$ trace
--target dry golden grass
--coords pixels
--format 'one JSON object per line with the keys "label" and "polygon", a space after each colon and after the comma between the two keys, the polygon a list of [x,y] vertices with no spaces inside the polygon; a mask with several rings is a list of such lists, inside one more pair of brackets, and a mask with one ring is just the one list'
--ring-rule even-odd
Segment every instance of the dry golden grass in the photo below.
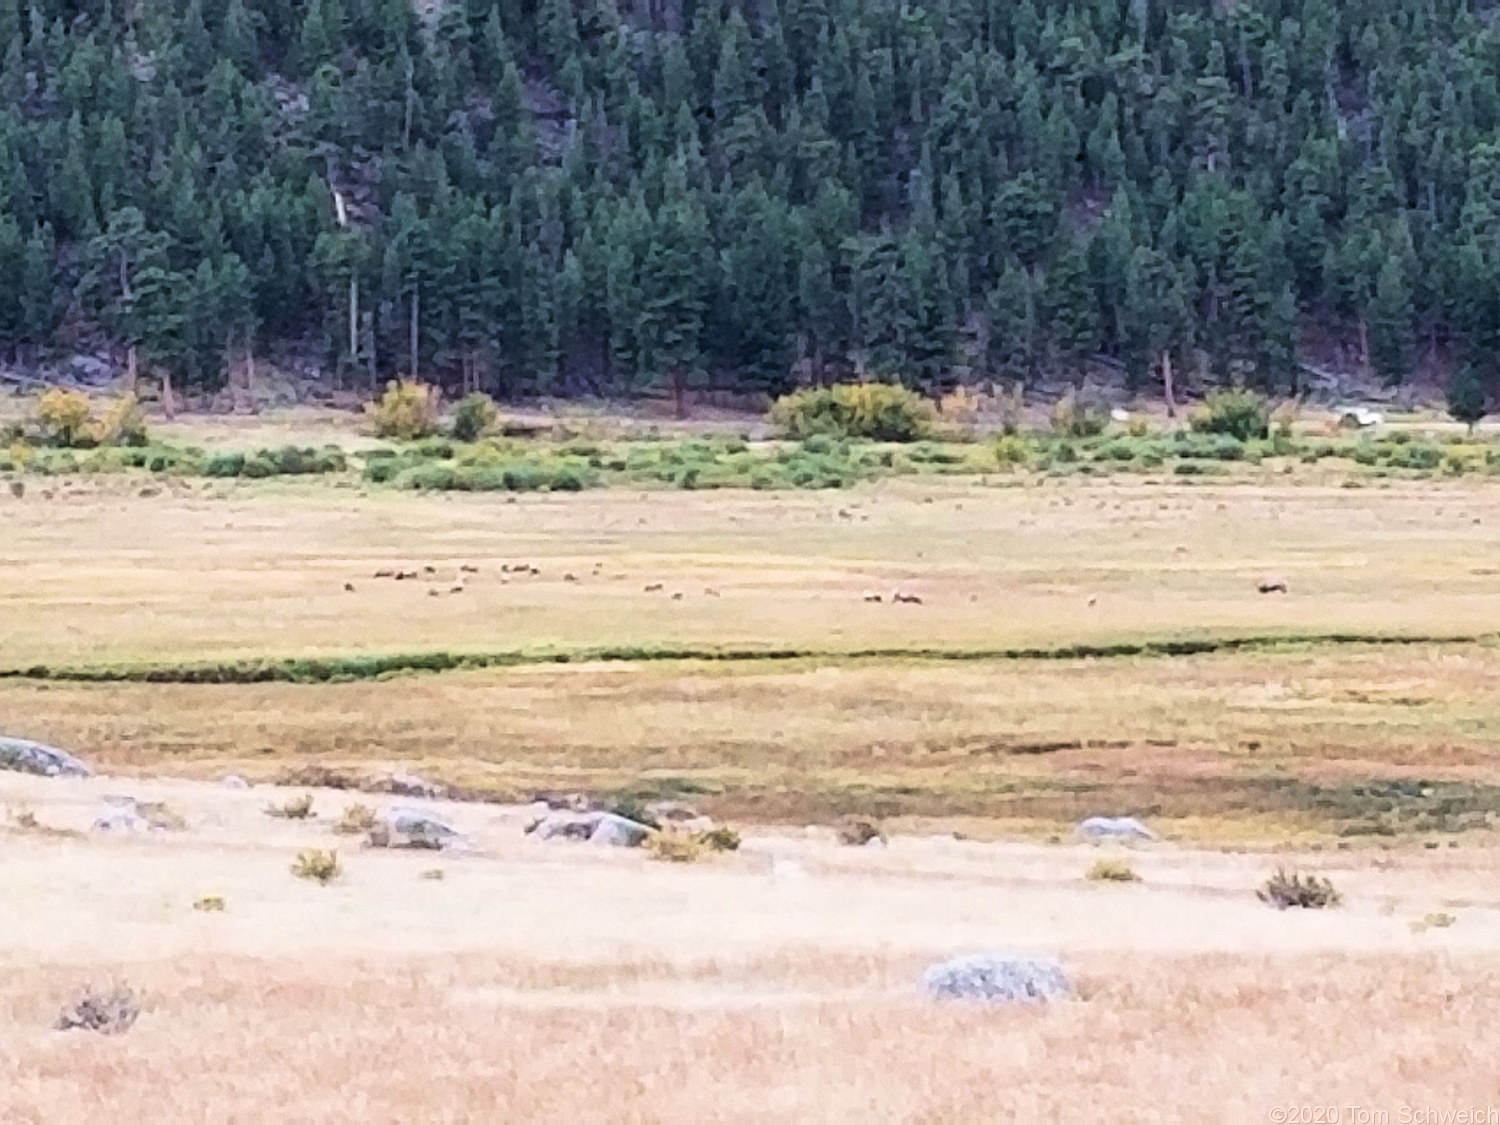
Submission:
{"label": "dry golden grass", "polygon": [[[1500,976],[1490,955],[1500,935],[1500,853],[1492,849],[1244,856],[1157,845],[1130,852],[1143,885],[1088,886],[1077,876],[1095,847],[973,843],[895,836],[886,850],[840,848],[832,839],[750,833],[739,852],[693,866],[654,864],[642,855],[527,840],[515,815],[479,806],[438,806],[476,839],[481,854],[451,858],[444,881],[421,880],[430,858],[381,851],[352,854],[341,882],[313,888],[285,874],[291,853],[331,839],[331,826],[262,818],[259,794],[181,782],[124,782],[141,796],[172,800],[197,828],[171,837],[14,840],[0,855],[0,881],[24,908],[0,915],[0,1120],[45,1122],[130,1121],[492,1121],[499,1105],[508,1120],[749,1121],[1259,1120],[1276,1104],[1403,1105],[1455,1106],[1494,1098]],[[1041,1009],[983,1009],[928,1002],[915,992],[922,967],[949,954],[992,948],[1056,953],[1079,985],[1080,999]],[[86,982],[126,981],[145,997],[140,1021],[118,1038],[48,1030],[60,1004]],[[1273,861],[1327,873],[1347,894],[1338,911],[1285,914],[1259,904],[1252,890]],[[61,782],[0,775],[0,799],[28,799],[57,824],[75,823],[120,781]],[[234,905],[222,914],[191,909],[206,884]],[[1412,928],[1439,909],[1457,920],[1449,927]]]}
{"label": "dry golden grass", "polygon": [[1089,999],[1043,1010],[986,1011],[929,1004],[909,995],[912,964],[836,966],[812,955],[766,965],[753,962],[620,984],[488,958],[329,961],[303,966],[201,956],[125,968],[147,997],[146,1010],[129,1034],[116,1038],[39,1031],[78,974],[56,967],[2,978],[0,1016],[9,1046],[0,1065],[0,1112],[9,1122],[96,1122],[104,1106],[115,1121],[467,1122],[512,1121],[715,1122],[1265,1121],[1274,1106],[1305,1104],[1378,1107],[1396,1121],[1401,1107],[1457,1108],[1494,1102],[1500,1088],[1493,1064],[1500,1037],[1490,1013],[1500,998],[1500,976],[1488,959],[1326,955],[1291,962],[1257,955],[1081,959]]}
{"label": "dry golden grass", "polygon": [[[1019,484],[901,480],[839,493],[596,492],[562,496],[368,494],[316,484],[176,485],[147,498],[122,481],[62,482],[4,502],[6,583],[0,593],[0,650],[7,665],[225,656],[674,643],[790,645],[833,651],[873,646],[978,647],[1224,632],[1362,632],[1466,635],[1500,628],[1495,595],[1500,519],[1489,518],[1500,485],[1488,479],[1417,482],[1351,491],[1308,484],[1195,485],[1132,480]],[[432,565],[430,580],[373,579],[380,568]],[[1264,596],[1254,588],[1267,573],[1286,579],[1290,594]],[[501,565],[525,561],[541,575],[507,576]],[[897,589],[921,596],[922,605],[890,605]]]}
{"label": "dry golden grass", "polygon": [[689,663],[518,668],[329,685],[91,685],[0,682],[0,714],[13,715],[12,731],[72,748],[110,770],[275,778],[290,761],[366,769],[391,764],[520,798],[538,789],[644,790],[685,797],[721,815],[762,821],[830,821],[842,814],[933,818],[976,832],[962,818],[996,818],[1055,827],[1095,813],[1137,812],[1201,836],[1205,817],[1242,836],[1302,829],[1338,830],[1344,822],[1368,818],[1371,802],[1316,803],[1318,788],[1339,793],[1370,779],[1488,785],[1498,764],[1490,730],[1500,695],[1500,652],[1491,647],[1413,645],[1115,660],[722,665]]}
{"label": "dry golden grass", "polygon": [[[544,666],[329,685],[170,686],[0,682],[5,731],[67,745],[115,776],[78,782],[0,774],[0,806],[36,810],[32,828],[4,827],[0,864],[0,1121],[164,1121],[1261,1121],[1278,1105],[1457,1108],[1500,1100],[1493,1007],[1500,1001],[1500,853],[1475,831],[1428,851],[1404,836],[1346,849],[1284,842],[1432,804],[1417,832],[1447,835],[1452,805],[1492,807],[1500,650],[1480,644],[1416,644],[1121,660]],[[1499,628],[1493,481],[1431,482],[1345,490],[1244,469],[1235,483],[900,481],[838,494],[593,493],[576,496],[412,496],[315,485],[158,482],[147,497],[136,480],[48,481],[1,503],[0,665],[616,644],[793,645],[810,649],[990,647],[1210,633],[1482,634]],[[436,802],[477,851],[444,858],[352,847],[334,831],[349,794],[319,790],[307,820],[262,815],[302,789],[236,791],[160,775],[271,777],[301,762],[370,770],[389,764],[517,796],[542,787],[676,794],[747,826],[740,849],[697,864],[650,863],[643,854],[529,840],[516,808]],[[991,948],[1057,954],[1080,984],[1081,999],[1040,1010],[978,1010],[923,1001],[914,984],[931,959]],[[1178,839],[1256,839],[1239,854],[1168,843],[1130,849],[917,835],[934,827],[1054,832],[1083,815],[1140,813]],[[146,996],[142,1019],[120,1038],[49,1031],[59,1005],[84,983],[123,980]],[[118,839],[87,832],[104,795],[121,791],[180,810],[184,831]],[[1278,865],[1331,878],[1346,900],[1337,910],[1279,913],[1253,894]],[[839,847],[831,830],[766,829],[849,814],[881,819],[887,847]],[[341,843],[342,878],[320,887],[289,875],[295,856]],[[1126,854],[1139,885],[1088,884],[1080,873]],[[346,420],[296,417],[282,440],[344,433]],[[375,569],[430,566],[421,581],[374,580]],[[1266,574],[1287,579],[1287,597],[1255,593]],[[246,444],[275,444],[273,420]]]}

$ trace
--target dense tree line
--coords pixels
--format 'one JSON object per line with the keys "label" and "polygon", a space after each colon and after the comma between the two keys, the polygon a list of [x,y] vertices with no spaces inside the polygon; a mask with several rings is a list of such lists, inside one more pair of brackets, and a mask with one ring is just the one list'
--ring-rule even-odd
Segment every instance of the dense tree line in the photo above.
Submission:
{"label": "dense tree line", "polygon": [[1174,370],[1281,390],[1295,385],[1298,332],[1313,323],[1349,332],[1373,371],[1398,383],[1428,351],[1452,358],[1485,383],[1500,350],[1500,28],[1478,0],[757,0],[27,0],[0,0],[0,346],[27,357],[104,338],[125,358],[213,388],[255,355],[317,343],[328,380],[346,385],[405,371],[508,393],[628,392],[702,384],[765,391],[861,371],[938,391],[960,379],[1078,373],[1102,356],[1142,385]]}

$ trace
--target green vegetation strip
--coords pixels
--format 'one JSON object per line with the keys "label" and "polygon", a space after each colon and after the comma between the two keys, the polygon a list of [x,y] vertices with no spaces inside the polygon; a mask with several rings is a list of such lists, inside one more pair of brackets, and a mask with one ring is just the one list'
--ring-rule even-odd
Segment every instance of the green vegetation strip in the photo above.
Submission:
{"label": "green vegetation strip", "polygon": [[609,646],[563,650],[518,650],[484,653],[431,652],[295,658],[250,659],[195,663],[148,663],[105,665],[38,665],[0,669],[0,679],[102,683],[223,684],[351,682],[392,675],[548,664],[691,661],[743,663],[804,660],[834,663],[873,660],[963,661],[1071,660],[1088,658],[1179,657],[1218,653],[1346,645],[1479,644],[1500,641],[1500,634],[1481,634],[1440,636],[1328,633],[1161,639],[1053,646],[964,649],[902,647],[843,650],[780,648]]}

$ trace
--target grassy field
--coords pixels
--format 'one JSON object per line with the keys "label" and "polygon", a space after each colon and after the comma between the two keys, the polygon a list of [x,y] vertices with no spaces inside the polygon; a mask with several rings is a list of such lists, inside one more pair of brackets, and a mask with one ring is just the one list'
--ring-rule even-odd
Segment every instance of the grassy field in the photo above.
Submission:
{"label": "grassy field", "polygon": [[1497,798],[1495,730],[1500,652],[1487,645],[1402,645],[1120,660],[701,664],[696,662],[531,667],[326,685],[0,684],[0,713],[26,717],[26,732],[78,750],[113,770],[148,774],[165,769],[207,778],[233,772],[269,780],[293,763],[359,770],[402,763],[438,778],[516,800],[557,788],[689,799],[718,815],[762,821],[823,821],[852,812],[993,833],[996,821],[1047,833],[1094,813],[1133,812],[1194,835],[1263,836],[1296,831],[1363,836],[1482,827]]}
{"label": "grassy field", "polygon": [[[593,493],[518,497],[373,493],[317,485],[151,486],[97,479],[0,500],[6,534],[0,544],[0,662],[3,666],[423,650],[475,651],[601,645],[793,646],[828,653],[863,648],[973,648],[1202,635],[1359,633],[1469,637],[1500,630],[1500,480],[1483,479],[1353,490],[1271,482],[1256,487],[1111,481],[1011,486],[960,481],[897,481],[836,493]],[[1262,595],[1255,588],[1267,576],[1285,580],[1288,595]],[[395,567],[419,572],[410,582],[372,576]],[[920,597],[921,604],[891,604],[896,591]],[[541,573],[507,573],[524,562]]]}
{"label": "grassy field", "polygon": [[[32,479],[19,497],[0,491],[0,673],[0,730],[72,748],[105,776],[82,782],[0,775],[0,884],[17,907],[0,920],[0,1120],[494,1120],[722,1121],[1267,1120],[1275,1105],[1458,1108],[1500,1099],[1489,1010],[1500,998],[1500,850],[1492,846],[1500,676],[1500,477],[1361,482],[1309,465],[1292,474],[1245,464],[1231,477],[904,477],[833,492],[643,491],[483,495],[367,489],[351,479],[249,482],[128,474]],[[410,768],[488,799],[438,805],[478,846],[471,856],[366,852],[331,830],[344,804],[381,798],[320,790],[308,823],[265,818],[266,782],[310,764],[359,774]],[[687,801],[745,830],[741,852],[684,867],[524,837],[515,803],[543,790]],[[933,958],[987,948],[1055,953],[1078,984],[1078,999],[1041,1011],[979,1011],[924,1002],[913,984]],[[48,1030],[59,1006],[82,982],[115,980],[142,990],[145,1014],[119,1039]],[[321,683],[70,682],[95,671],[179,681],[205,662],[315,658],[342,675]],[[1252,893],[1278,863],[1329,874],[1346,899],[1336,911],[1277,913]],[[88,830],[104,795],[163,799],[184,816],[186,831],[120,840]],[[1069,826],[1090,814],[1139,814],[1168,839],[1130,852],[1073,844]],[[359,661],[384,654],[507,657],[511,666],[372,676]],[[292,878],[291,857],[308,846],[341,848],[347,874],[325,889]],[[884,821],[889,848],[839,848],[826,825],[848,813]],[[1142,883],[1096,886],[1082,876],[1099,855],[1129,859]],[[1148,644],[1150,654],[1080,658],[1062,649]],[[214,784],[231,771],[263,784],[246,793]],[[225,896],[223,915],[192,910],[203,894]],[[551,662],[607,647],[616,659]],[[1187,640],[1204,652],[1160,655]]]}
{"label": "grassy field", "polygon": [[[1098,848],[896,836],[885,850],[839,847],[823,838],[752,831],[739,853],[688,867],[653,863],[637,854],[525,840],[513,815],[470,804],[443,809],[472,836],[478,854],[450,857],[346,850],[344,877],[324,888],[293,880],[286,863],[299,847],[342,845],[329,829],[345,796],[319,791],[312,822],[270,821],[259,809],[273,795],[174,782],[127,783],[134,794],[166,801],[186,819],[186,831],[138,840],[56,836],[86,827],[96,801],[121,781],[60,782],[0,777],[0,799],[32,810],[40,827],[0,831],[0,877],[20,908],[0,918],[0,1023],[8,1046],[0,1066],[0,1116],[11,1122],[159,1121],[482,1121],[503,1105],[508,1119],[532,1121],[1060,1121],[1102,1114],[1112,1121],[1260,1121],[1278,1104],[1323,1104],[1451,1109],[1496,1097],[1494,1005],[1500,998],[1492,951],[1500,933],[1497,857],[1491,850],[1258,856],[1154,845],[1125,853],[1143,881],[1118,887],[1084,881]],[[934,957],[989,947],[1059,955],[1079,997],[1043,1010],[981,1009],[924,1001],[915,980]],[[144,1001],[138,1024],[121,1038],[46,1030],[82,981],[129,983]],[[1301,862],[1331,877],[1346,899],[1336,911],[1279,913],[1250,893],[1276,862]],[[223,896],[223,913],[196,913],[190,904],[203,893]],[[418,877],[437,863],[443,880]]]}

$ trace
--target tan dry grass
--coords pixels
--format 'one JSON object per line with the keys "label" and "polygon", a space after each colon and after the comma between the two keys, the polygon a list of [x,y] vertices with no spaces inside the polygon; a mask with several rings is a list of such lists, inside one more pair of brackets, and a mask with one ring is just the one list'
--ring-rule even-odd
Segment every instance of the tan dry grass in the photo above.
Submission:
{"label": "tan dry grass", "polygon": [[1375,777],[1486,783],[1495,776],[1495,750],[1484,734],[1500,717],[1500,651],[1490,647],[1422,645],[1209,655],[1190,658],[952,663],[914,662],[729,666],[690,663],[522,668],[331,685],[91,685],[0,683],[0,713],[17,716],[15,732],[65,745],[109,769],[273,778],[291,761],[371,768],[394,762],[448,780],[521,796],[538,789],[679,788],[717,813],[760,820],[829,821],[846,812],[877,816],[994,817],[1054,824],[1113,809],[1149,813],[1160,819],[1215,817],[1256,831],[1330,826],[1330,812],[1308,808],[1307,786],[1347,787]]}
{"label": "tan dry grass", "polygon": [[[1500,628],[1494,595],[1500,534],[1497,485],[1489,480],[1411,483],[1350,491],[1266,479],[1254,487],[1107,481],[988,487],[974,482],[901,480],[841,493],[783,494],[608,491],[565,496],[368,495],[318,484],[217,485],[141,498],[118,482],[53,485],[51,501],[38,488],[4,504],[6,539],[0,547],[0,651],[7,665],[392,650],[686,643],[792,645],[835,650],[873,646],[976,647],[1174,635],[1206,631],[1467,634]],[[438,570],[431,582],[374,580],[376,569],[432,565]],[[1289,596],[1262,596],[1254,585],[1269,572],[1288,580]],[[543,574],[516,578],[499,572],[510,561],[533,562]],[[480,565],[461,594],[447,594],[464,563]],[[922,605],[889,605],[896,588],[922,596]],[[863,601],[867,589],[886,595],[881,605]]]}
{"label": "tan dry grass", "polygon": [[1482,959],[1323,956],[1295,961],[1261,957],[1089,958],[1082,965],[1090,999],[1038,1011],[987,1011],[931,1005],[905,994],[915,964],[875,965],[831,985],[824,959],[811,955],[786,964],[745,964],[616,990],[607,982],[558,989],[553,974],[494,959],[324,962],[314,967],[201,957],[127,968],[148,996],[137,1027],[121,1039],[34,1030],[75,976],[62,970],[7,975],[0,989],[0,1018],[10,1045],[0,1066],[0,1114],[10,1121],[87,1122],[105,1105],[114,1120],[331,1121],[609,1121],[1259,1121],[1277,1104],[1357,1105],[1386,1109],[1394,1122],[1401,1106],[1457,1107],[1494,1101],[1500,1092],[1493,1065],[1500,1038],[1489,1012],[1500,998],[1500,975]]}
{"label": "tan dry grass", "polygon": [[[503,809],[440,806],[474,836],[483,854],[450,859],[441,883],[417,878],[431,859],[376,851],[351,856],[344,881],[311,888],[285,874],[289,853],[331,833],[331,825],[269,821],[258,813],[264,795],[179,782],[61,781],[0,776],[0,798],[31,800],[51,822],[73,824],[111,787],[174,802],[195,826],[190,834],[136,839],[14,840],[0,854],[0,881],[23,908],[0,915],[0,1120],[13,1121],[153,1120],[460,1121],[522,1120],[721,1121],[1261,1120],[1274,1104],[1403,1105],[1449,1106],[1494,1098],[1500,978],[1489,955],[1500,936],[1500,851],[1249,857],[1162,846],[1132,850],[1142,886],[1085,886],[1077,872],[1100,849],[895,838],[885,850],[840,848],[830,840],[751,833],[742,852],[685,868],[576,845],[529,842]],[[926,1003],[913,990],[922,967],[939,956],[991,947],[1057,953],[1079,983],[1082,999],[1041,1010],[986,1010]],[[48,1031],[59,1004],[84,981],[126,980],[146,997],[142,1019],[120,1038]],[[1327,872],[1348,895],[1339,910],[1289,916],[1256,903],[1252,887],[1274,861]],[[190,904],[206,885],[234,904],[226,913],[197,913]],[[1414,933],[1409,922],[1441,908],[1456,915],[1454,926]],[[800,863],[802,877],[778,875],[775,859]]]}

